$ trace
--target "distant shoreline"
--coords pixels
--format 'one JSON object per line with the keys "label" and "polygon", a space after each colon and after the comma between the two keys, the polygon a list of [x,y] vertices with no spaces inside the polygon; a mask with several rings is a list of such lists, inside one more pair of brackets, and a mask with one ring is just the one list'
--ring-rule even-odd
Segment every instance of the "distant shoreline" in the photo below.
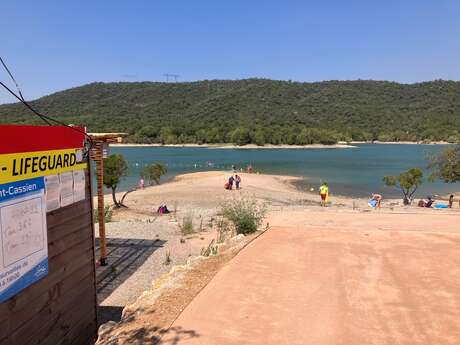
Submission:
{"label": "distant shoreline", "polygon": [[370,141],[359,141],[343,142],[339,142],[341,145],[341,143],[345,143],[353,145],[362,144],[370,144],[391,145],[398,145],[396,144],[403,145],[448,145],[453,143],[451,143],[443,141],[423,142],[425,141],[398,141],[400,142],[393,141],[389,142],[379,141],[377,140],[372,142]]}
{"label": "distant shoreline", "polygon": [[439,141],[427,142],[419,141],[415,142],[409,141],[389,142],[377,141],[373,141],[375,142],[369,142],[372,144],[391,145],[395,144],[414,145],[446,145],[451,144],[451,143],[443,141]]}
{"label": "distant shoreline", "polygon": [[176,148],[196,148],[219,149],[333,149],[356,148],[358,147],[355,145],[364,144],[389,145],[447,145],[452,143],[442,141],[430,142],[412,142],[408,141],[392,142],[386,142],[376,141],[372,142],[360,141],[353,141],[349,142],[338,142],[337,144],[329,145],[320,144],[300,145],[276,145],[268,144],[263,146],[259,146],[255,144],[249,144],[240,146],[232,144],[157,144],[147,144],[125,143],[115,143],[109,145],[112,147],[153,147]]}
{"label": "distant shoreline", "polygon": [[330,145],[317,144],[307,145],[268,145],[260,146],[253,144],[249,144],[241,146],[230,144],[164,144],[142,144],[120,143],[116,143],[114,144],[110,144],[111,147],[153,147],[176,148],[196,148],[219,149],[326,149],[349,148],[356,148],[356,146],[341,143]]}

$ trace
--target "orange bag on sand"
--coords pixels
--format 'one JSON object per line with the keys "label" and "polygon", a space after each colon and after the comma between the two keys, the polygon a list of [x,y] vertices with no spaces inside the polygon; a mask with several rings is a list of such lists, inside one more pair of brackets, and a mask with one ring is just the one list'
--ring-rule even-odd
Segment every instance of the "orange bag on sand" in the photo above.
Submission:
{"label": "orange bag on sand", "polygon": [[229,183],[228,182],[224,184],[224,188],[228,190],[229,188]]}

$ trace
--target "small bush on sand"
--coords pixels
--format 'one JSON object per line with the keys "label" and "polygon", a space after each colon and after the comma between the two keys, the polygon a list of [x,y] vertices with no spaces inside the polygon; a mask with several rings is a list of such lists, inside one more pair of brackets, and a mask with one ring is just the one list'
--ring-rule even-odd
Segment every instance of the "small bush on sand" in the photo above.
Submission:
{"label": "small bush on sand", "polygon": [[228,220],[223,217],[221,217],[217,222],[216,220],[217,234],[218,232],[217,239],[217,243],[224,243],[227,238],[231,236],[232,232],[232,229],[230,225]]}
{"label": "small bush on sand", "polygon": [[188,213],[183,217],[182,221],[179,225],[180,230],[183,236],[184,235],[188,235],[193,233],[194,232],[193,221],[193,215],[192,213]]}
{"label": "small bush on sand", "polygon": [[169,265],[171,262],[171,256],[170,251],[166,251],[168,252],[165,252],[165,259],[163,263],[165,265]]}
{"label": "small bush on sand", "polygon": [[210,243],[207,248],[202,248],[201,252],[201,256],[203,256],[207,257],[211,255],[217,255],[218,251],[218,247],[215,243],[215,242],[214,238]]}
{"label": "small bush on sand", "polygon": [[252,233],[256,231],[260,225],[266,213],[266,206],[257,202],[254,198],[246,197],[240,197],[224,202],[222,206],[222,215],[233,223],[237,234],[244,234],[244,235]]}
{"label": "small bush on sand", "polygon": [[[113,210],[112,209],[109,205],[106,205],[104,208],[104,217],[105,223],[108,223],[112,221]],[[94,223],[98,223],[98,211],[99,210],[95,209],[93,211],[93,217]]]}

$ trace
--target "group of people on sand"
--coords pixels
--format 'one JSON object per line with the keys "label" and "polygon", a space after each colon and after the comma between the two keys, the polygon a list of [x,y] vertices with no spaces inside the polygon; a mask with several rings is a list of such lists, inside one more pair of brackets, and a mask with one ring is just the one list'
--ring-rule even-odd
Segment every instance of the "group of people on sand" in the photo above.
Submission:
{"label": "group of people on sand", "polygon": [[434,207],[435,208],[453,208],[454,199],[454,195],[452,193],[449,197],[448,202],[447,204],[437,203],[435,205],[435,201],[432,196],[428,196],[424,199],[420,200],[417,205],[420,207],[430,208]]}
{"label": "group of people on sand", "polygon": [[[447,204],[439,203],[435,203],[434,197],[428,196],[426,198],[419,201],[417,205],[420,207],[431,208],[452,208],[454,201],[454,196],[452,193],[449,197]],[[329,187],[327,183],[323,182],[319,188],[320,204],[323,208],[327,206],[329,202]],[[368,205],[372,208],[376,209],[380,209],[383,198],[381,194],[376,193],[372,193],[368,201]],[[459,208],[460,206],[460,200],[459,202]]]}
{"label": "group of people on sand", "polygon": [[232,190],[233,188],[234,183],[237,190],[241,188],[241,177],[237,174],[232,175],[227,179],[229,180],[225,183],[224,188],[227,190]]}
{"label": "group of people on sand", "polygon": [[238,174],[237,171],[238,171],[235,165],[232,165],[232,175],[229,177],[227,182],[225,183],[224,188],[227,190],[233,190],[233,186],[235,185],[235,189],[239,190],[241,187],[241,178]]}

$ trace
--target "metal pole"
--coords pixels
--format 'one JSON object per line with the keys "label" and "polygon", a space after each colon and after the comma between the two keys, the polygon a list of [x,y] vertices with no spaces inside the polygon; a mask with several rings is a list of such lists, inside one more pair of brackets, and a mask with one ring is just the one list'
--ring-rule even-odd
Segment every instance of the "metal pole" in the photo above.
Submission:
{"label": "metal pole", "polygon": [[104,204],[103,181],[103,143],[96,143],[96,164],[97,186],[98,212],[99,236],[100,258],[100,266],[107,266],[106,249],[106,244]]}

